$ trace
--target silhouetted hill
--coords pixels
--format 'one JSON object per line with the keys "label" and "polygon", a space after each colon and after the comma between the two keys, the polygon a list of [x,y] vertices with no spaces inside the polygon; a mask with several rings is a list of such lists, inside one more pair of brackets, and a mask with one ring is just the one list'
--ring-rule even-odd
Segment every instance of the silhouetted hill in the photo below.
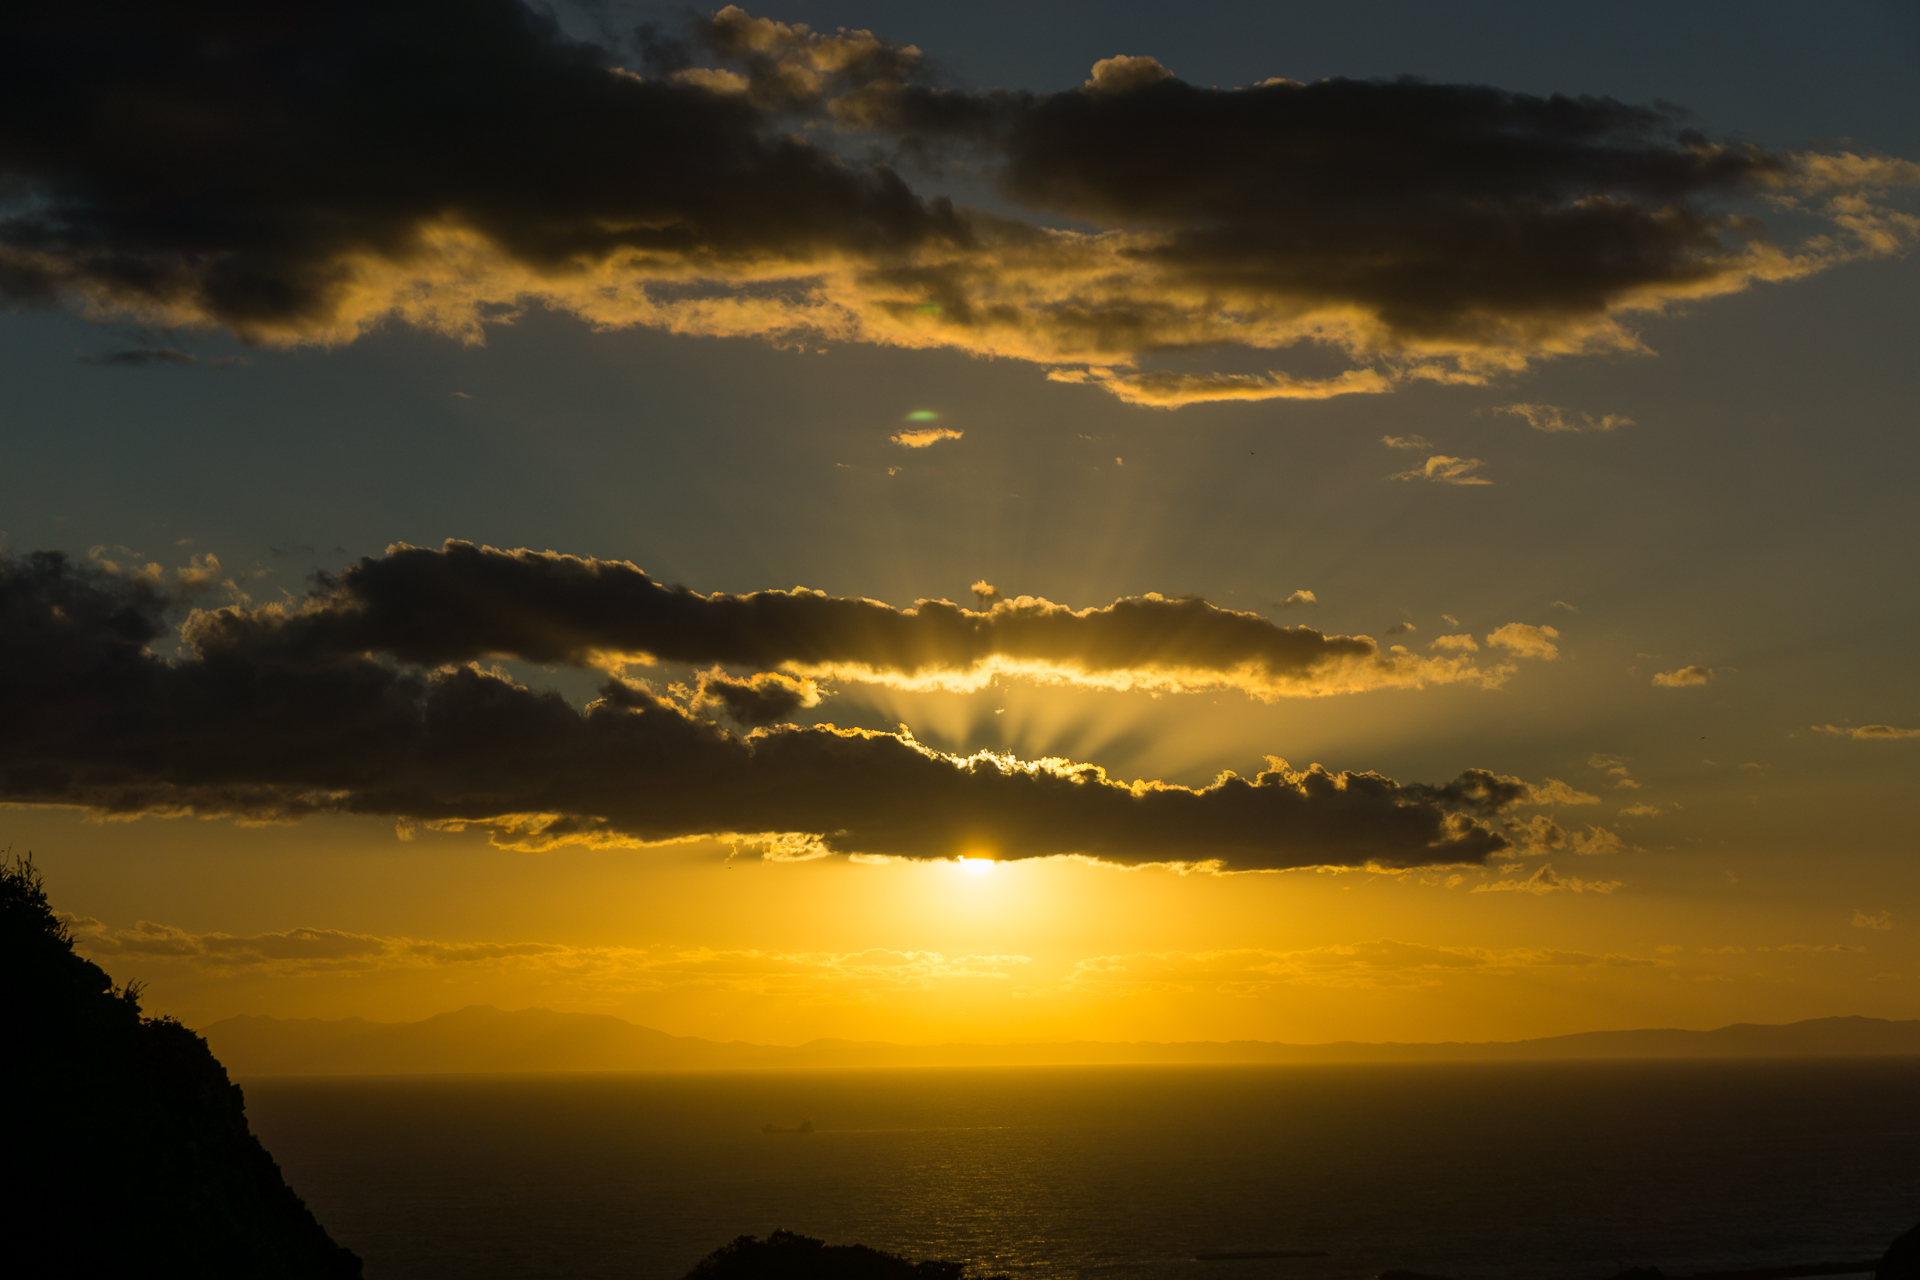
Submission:
{"label": "silhouetted hill", "polygon": [[606,1015],[565,1014],[539,1008],[507,1013],[491,1006],[475,1006],[416,1022],[386,1023],[242,1016],[206,1027],[207,1038],[235,1074],[365,1074],[850,1067],[1405,1062],[1920,1055],[1920,1022],[1851,1017],[1817,1019],[1782,1025],[1739,1024],[1710,1031],[1662,1030],[1597,1032],[1511,1042],[1411,1044],[1342,1043],[1305,1045],[1253,1041],[1164,1043],[955,1044],[920,1046],[824,1039],[797,1046],[771,1046],[674,1036]]}
{"label": "silhouetted hill", "polygon": [[0,865],[0,1022],[7,1048],[0,1056],[0,1088],[4,1088],[8,1185],[0,1205],[0,1260],[9,1274],[257,1280],[340,1280],[361,1275],[360,1260],[333,1242],[283,1179],[277,1165],[247,1127],[242,1097],[202,1038],[173,1020],[142,1018],[134,985],[117,990],[103,969],[75,954],[65,928],[53,914],[30,860]]}

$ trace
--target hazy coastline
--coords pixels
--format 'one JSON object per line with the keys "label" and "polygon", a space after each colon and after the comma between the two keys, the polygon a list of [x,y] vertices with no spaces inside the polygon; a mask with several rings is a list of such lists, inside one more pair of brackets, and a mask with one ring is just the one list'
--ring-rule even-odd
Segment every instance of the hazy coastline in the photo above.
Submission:
{"label": "hazy coastline", "polygon": [[614,1017],[533,1009],[507,1011],[479,1004],[411,1023],[235,1016],[200,1029],[228,1069],[240,1076],[913,1067],[1267,1064],[1920,1056],[1920,1021],[1837,1016],[1782,1024],[1737,1024],[1710,1030],[1657,1029],[1590,1032],[1526,1040],[1486,1042],[1296,1044],[1264,1041],[980,1043],[914,1045],[823,1038],[790,1047],[675,1036]]}

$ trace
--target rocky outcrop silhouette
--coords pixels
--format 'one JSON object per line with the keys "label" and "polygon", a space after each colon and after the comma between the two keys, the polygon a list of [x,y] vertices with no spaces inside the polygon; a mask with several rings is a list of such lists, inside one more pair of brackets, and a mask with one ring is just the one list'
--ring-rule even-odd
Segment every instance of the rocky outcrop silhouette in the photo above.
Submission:
{"label": "rocky outcrop silhouette", "polygon": [[1920,1223],[1894,1240],[1880,1260],[1874,1272],[1875,1280],[1920,1280]]}
{"label": "rocky outcrop silhouette", "polygon": [[[823,1241],[777,1229],[764,1240],[745,1234],[704,1258],[684,1280],[969,1280],[965,1263],[942,1260],[916,1261],[861,1245],[827,1245]],[[976,1280],[1007,1280],[1005,1276],[976,1277]]]}
{"label": "rocky outcrop silhouette", "polygon": [[253,1280],[348,1280],[361,1274],[360,1259],[333,1241],[282,1177],[279,1168],[247,1126],[242,1095],[202,1038],[172,1019],[142,1017],[136,983],[117,988],[104,970],[76,954],[66,928],[54,913],[30,858],[0,863],[0,1064],[8,1157],[5,1194],[0,1197],[0,1269],[9,1274]]}

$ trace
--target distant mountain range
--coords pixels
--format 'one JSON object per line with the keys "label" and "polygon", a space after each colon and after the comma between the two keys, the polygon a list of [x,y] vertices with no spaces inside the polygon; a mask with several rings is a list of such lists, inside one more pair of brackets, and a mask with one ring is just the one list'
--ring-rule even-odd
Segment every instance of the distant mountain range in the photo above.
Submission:
{"label": "distant mountain range", "polygon": [[775,1068],[1416,1062],[1920,1055],[1920,1021],[1836,1016],[1781,1025],[1738,1024],[1707,1031],[1669,1029],[1595,1032],[1508,1042],[1290,1044],[1258,1041],[1157,1043],[1084,1041],[1032,1044],[950,1044],[919,1046],[822,1038],[794,1047],[675,1036],[609,1016],[530,1009],[509,1012],[480,1004],[411,1023],[239,1016],[214,1023],[202,1031],[217,1056],[235,1076],[547,1072]]}

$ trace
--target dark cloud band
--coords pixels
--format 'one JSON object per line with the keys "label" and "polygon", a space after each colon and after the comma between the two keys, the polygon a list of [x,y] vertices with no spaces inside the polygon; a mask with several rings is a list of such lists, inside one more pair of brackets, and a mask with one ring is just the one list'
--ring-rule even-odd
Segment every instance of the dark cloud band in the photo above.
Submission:
{"label": "dark cloud band", "polygon": [[439,550],[399,546],[347,568],[300,607],[230,608],[197,615],[187,626],[190,640],[207,655],[235,650],[340,655],[373,651],[427,666],[495,657],[607,666],[635,657],[701,665],[712,663],[893,682],[981,683],[1002,672],[1097,684],[1177,688],[1233,685],[1261,697],[1303,696],[1462,681],[1499,684],[1511,666],[1477,667],[1470,658],[1418,655],[1359,636],[1327,635],[1308,627],[1282,627],[1257,614],[1221,609],[1203,600],[1145,595],[1082,611],[1036,598],[997,599],[975,610],[937,599],[904,610],[874,601],[801,589],[708,595],[656,582],[631,563],[448,542]]}
{"label": "dark cloud band", "polygon": [[645,689],[613,680],[586,709],[471,666],[425,667],[277,635],[273,644],[205,643],[170,661],[155,654],[171,602],[150,578],[118,575],[45,553],[0,563],[0,697],[9,729],[0,742],[0,801],[79,806],[116,815],[195,813],[290,819],[318,813],[379,814],[417,823],[480,824],[520,843],[653,842],[714,835],[767,840],[789,850],[939,857],[968,853],[1017,858],[1077,853],[1123,863],[1214,862],[1237,869],[1478,863],[1510,846],[1486,819],[1521,800],[1521,784],[1474,771],[1446,787],[1403,786],[1377,774],[1274,767],[1249,780],[1226,774],[1206,788],[1114,781],[1092,765],[944,755],[894,733],[785,726],[736,735]]}
{"label": "dark cloud band", "polygon": [[[1920,227],[1879,193],[1920,182],[1920,165],[1878,157],[1774,153],[1690,131],[1673,113],[1594,98],[1538,97],[1478,86],[1334,79],[1219,89],[1185,84],[1149,56],[1106,59],[1082,88],[1050,94],[942,87],[917,49],[861,32],[824,34],[727,9],[623,53],[576,41],[517,0],[210,0],[180,9],[118,0],[76,0],[11,19],[0,60],[0,296],[172,324],[218,325],[260,342],[344,341],[391,317],[475,339],[533,299],[597,322],[717,335],[789,335],[1016,356],[1142,405],[1382,393],[1412,377],[1478,382],[1556,354],[1637,348],[1630,316],[1904,247]],[[1331,377],[1142,369],[1155,351],[1225,346],[1277,350],[1305,343],[1337,347],[1360,366]],[[956,209],[900,175],[936,156],[995,182],[1023,218]],[[1769,243],[1753,213],[1796,205],[1823,225],[1797,248]],[[895,167],[871,159],[874,141],[898,153]]]}

